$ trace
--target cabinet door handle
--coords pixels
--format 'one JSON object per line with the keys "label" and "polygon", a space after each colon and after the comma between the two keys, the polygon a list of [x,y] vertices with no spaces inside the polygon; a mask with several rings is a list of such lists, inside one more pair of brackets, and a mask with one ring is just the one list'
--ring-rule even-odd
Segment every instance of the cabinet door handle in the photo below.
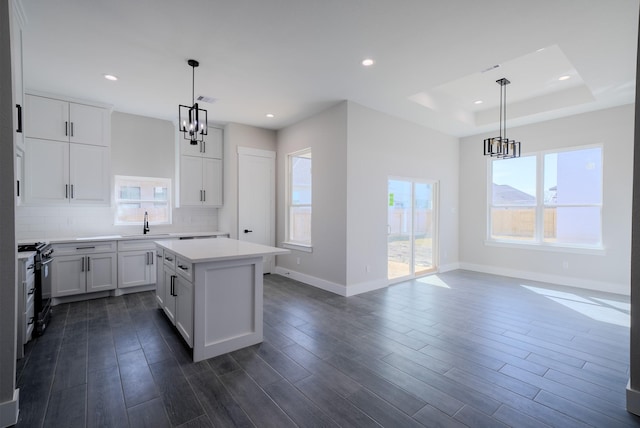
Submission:
{"label": "cabinet door handle", "polygon": [[200,190],[200,201],[203,201],[203,192],[204,191]]}
{"label": "cabinet door handle", "polygon": [[72,184],[70,185],[71,193],[71,197],[73,200],[74,196],[74,185]]}
{"label": "cabinet door handle", "polygon": [[75,123],[71,122],[71,135],[73,138],[74,134],[74,124]]}
{"label": "cabinet door handle", "polygon": [[20,180],[17,180],[17,197],[20,197]]}
{"label": "cabinet door handle", "polygon": [[81,262],[81,272],[84,272],[85,270],[85,259],[86,258],[82,257]]}
{"label": "cabinet door handle", "polygon": [[150,260],[150,264],[153,265],[154,265],[154,261],[153,252],[149,252]]}
{"label": "cabinet door handle", "polygon": [[35,286],[34,288],[31,288],[28,292],[27,294],[30,295],[34,294],[35,290]]}
{"label": "cabinet door handle", "polygon": [[69,126],[68,121],[65,121],[65,136],[68,136],[68,132]]}
{"label": "cabinet door handle", "polygon": [[206,201],[206,190],[203,190],[203,201]]}
{"label": "cabinet door handle", "polygon": [[206,142],[204,141],[202,141],[202,153],[206,153]]}
{"label": "cabinet door handle", "polygon": [[177,296],[177,294],[175,294],[175,281],[176,277],[175,275],[171,275],[171,288],[170,292],[173,297]]}
{"label": "cabinet door handle", "polygon": [[67,184],[65,184],[65,198],[66,200],[69,196],[69,185]]}
{"label": "cabinet door handle", "polygon": [[91,271],[90,257],[88,255],[87,258],[87,272]]}
{"label": "cabinet door handle", "polygon": [[30,319],[28,323],[26,324],[29,325],[30,325],[34,323],[35,317],[30,317]]}
{"label": "cabinet door handle", "polygon": [[16,132],[21,133],[23,132],[22,125],[22,106],[18,104],[16,104],[17,114],[17,127]]}

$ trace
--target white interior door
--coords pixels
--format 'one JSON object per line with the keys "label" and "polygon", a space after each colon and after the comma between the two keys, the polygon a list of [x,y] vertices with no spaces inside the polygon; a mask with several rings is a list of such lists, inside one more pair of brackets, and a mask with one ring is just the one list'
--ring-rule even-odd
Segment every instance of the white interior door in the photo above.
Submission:
{"label": "white interior door", "polygon": [[[259,244],[275,246],[275,152],[262,150],[238,147],[238,239]],[[271,273],[274,263],[274,256],[267,256],[264,261],[264,273]]]}

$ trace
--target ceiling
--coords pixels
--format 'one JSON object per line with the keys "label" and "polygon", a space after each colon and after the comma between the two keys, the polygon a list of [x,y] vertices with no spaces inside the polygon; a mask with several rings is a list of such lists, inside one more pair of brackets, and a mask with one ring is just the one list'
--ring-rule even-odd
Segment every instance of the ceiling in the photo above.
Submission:
{"label": "ceiling", "polygon": [[[177,104],[191,104],[192,69],[185,62],[192,57],[201,63],[195,71],[195,94],[215,98],[215,103],[203,103],[210,120],[221,123],[236,122],[272,129],[284,128],[345,99],[458,137],[494,131],[498,128],[499,78],[508,78],[507,101],[510,127],[634,102],[639,0],[284,0],[120,0],[98,1],[76,0],[22,0],[26,21],[23,39],[25,88],[110,104],[118,111],[177,121]],[[360,65],[365,57],[376,61],[369,68]],[[103,78],[105,72],[119,77],[115,83]],[[561,75],[570,75],[570,80],[558,81]]]}

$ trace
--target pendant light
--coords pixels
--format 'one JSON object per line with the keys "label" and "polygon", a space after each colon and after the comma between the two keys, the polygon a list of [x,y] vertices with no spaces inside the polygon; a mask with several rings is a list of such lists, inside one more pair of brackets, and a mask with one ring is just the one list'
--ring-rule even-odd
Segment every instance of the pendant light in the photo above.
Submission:
{"label": "pendant light", "polygon": [[515,158],[520,156],[521,143],[507,138],[506,127],[506,85],[510,84],[510,81],[505,78],[501,78],[496,81],[500,86],[500,128],[498,137],[491,137],[484,140],[484,155],[499,158]]}
{"label": "pendant light", "polygon": [[199,62],[193,59],[188,59],[187,64],[192,67],[192,106],[179,105],[179,125],[185,139],[189,140],[191,145],[196,145],[204,140],[204,136],[207,135],[207,110],[201,109],[195,101],[195,93],[194,89],[195,83],[195,68],[199,66]]}

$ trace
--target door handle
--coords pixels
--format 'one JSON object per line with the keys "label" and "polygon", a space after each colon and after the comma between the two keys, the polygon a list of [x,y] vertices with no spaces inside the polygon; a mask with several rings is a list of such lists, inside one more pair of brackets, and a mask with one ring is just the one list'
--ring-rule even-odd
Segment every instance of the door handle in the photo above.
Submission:
{"label": "door handle", "polygon": [[69,126],[69,122],[67,121],[65,121],[65,136],[68,136],[69,132],[68,133]]}
{"label": "door handle", "polygon": [[253,232],[253,231],[248,229],[244,229],[244,232],[245,234]]}
{"label": "door handle", "polygon": [[17,127],[16,132],[21,133],[23,132],[22,127],[22,107],[20,104],[16,104],[17,114]]}
{"label": "door handle", "polygon": [[71,193],[70,191],[71,197],[72,200],[74,197],[74,186],[72,183],[70,186]]}
{"label": "door handle", "polygon": [[91,269],[90,261],[90,257],[88,255],[87,258],[87,271],[88,273]]}
{"label": "door handle", "polygon": [[71,135],[73,138],[74,134],[74,124],[75,123],[71,122]]}

